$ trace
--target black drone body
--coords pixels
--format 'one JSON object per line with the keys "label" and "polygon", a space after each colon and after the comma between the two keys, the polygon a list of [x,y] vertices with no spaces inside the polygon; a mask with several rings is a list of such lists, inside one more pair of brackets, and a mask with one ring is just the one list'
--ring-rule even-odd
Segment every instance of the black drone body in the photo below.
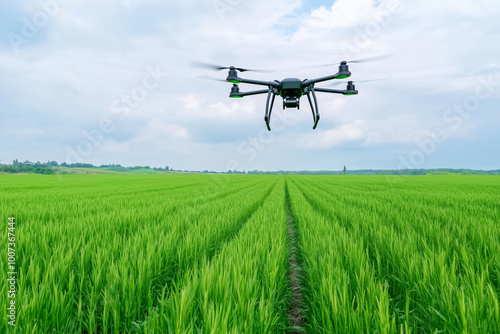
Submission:
{"label": "black drone body", "polygon": [[[264,119],[268,130],[271,131],[270,122],[272,110],[276,96],[282,97],[283,101],[283,109],[288,108],[300,108],[300,98],[305,95],[311,108],[314,124],[312,129],[316,129],[320,118],[316,96],[316,92],[320,92],[347,95],[357,95],[358,93],[352,80],[348,82],[345,90],[321,88],[315,87],[315,84],[336,79],[344,79],[350,77],[351,73],[348,68],[347,61],[342,61],[339,66],[338,72],[335,74],[314,79],[308,79],[302,80],[295,78],[287,78],[280,81],[262,81],[242,78],[238,76],[238,72],[252,71],[247,69],[234,67],[235,66],[223,67],[202,63],[198,63],[195,65],[216,70],[229,69],[226,81],[234,84],[229,95],[230,98],[242,98],[246,96],[262,94],[267,94],[266,110]],[[267,87],[265,89],[245,92],[241,92],[238,85],[239,83],[253,84]],[[350,61],[353,62],[361,62],[367,60]]]}

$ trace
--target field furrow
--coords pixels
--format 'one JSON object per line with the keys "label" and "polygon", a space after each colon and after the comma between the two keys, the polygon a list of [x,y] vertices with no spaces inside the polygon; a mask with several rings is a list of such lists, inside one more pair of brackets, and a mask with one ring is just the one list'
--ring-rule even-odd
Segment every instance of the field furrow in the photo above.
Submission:
{"label": "field furrow", "polygon": [[301,279],[303,275],[302,260],[299,250],[300,247],[298,237],[297,225],[295,221],[295,216],[293,212],[290,200],[290,195],[288,187],[288,180],[285,180],[285,208],[287,213],[289,252],[288,262],[289,268],[289,291],[291,295],[290,306],[288,314],[290,321],[290,329],[289,333],[303,333],[305,327],[304,304],[303,287]]}
{"label": "field furrow", "polygon": [[303,283],[305,294],[305,302],[303,307],[306,312],[307,330],[311,333],[367,333],[380,332],[385,333],[395,328],[395,323],[389,312],[389,297],[387,287],[382,284],[375,277],[375,271],[366,255],[363,243],[337,223],[328,220],[310,204],[306,198],[309,194],[301,191],[295,184],[293,177],[289,183],[290,199],[297,223],[300,249],[304,272]]}

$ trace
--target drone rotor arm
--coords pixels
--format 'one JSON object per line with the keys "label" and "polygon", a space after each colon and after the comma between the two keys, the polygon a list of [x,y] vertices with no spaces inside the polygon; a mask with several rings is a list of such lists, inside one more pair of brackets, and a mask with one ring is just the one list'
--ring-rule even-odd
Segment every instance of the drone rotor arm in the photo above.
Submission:
{"label": "drone rotor arm", "polygon": [[[275,82],[265,81],[256,80],[239,78],[238,77],[239,83],[243,83],[259,85],[271,87],[278,87],[280,86],[279,82],[273,81]],[[266,94],[268,91],[269,90],[266,90]]]}
{"label": "drone rotor arm", "polygon": [[353,93],[357,94],[358,91],[357,90],[353,92],[354,91],[341,90],[333,89],[319,88],[315,88],[315,91],[318,92],[330,93],[341,94],[348,94]]}
{"label": "drone rotor arm", "polygon": [[255,95],[268,93],[268,92],[267,88],[266,90],[261,90],[245,92],[241,92],[233,95],[234,94],[230,94],[230,97],[241,97]]}
{"label": "drone rotor arm", "polygon": [[351,76],[351,72],[349,71],[345,73],[337,73],[333,75],[328,76],[314,79],[308,79],[303,82],[303,85],[309,85],[314,84],[320,82],[336,79],[340,77],[343,78],[349,77]]}

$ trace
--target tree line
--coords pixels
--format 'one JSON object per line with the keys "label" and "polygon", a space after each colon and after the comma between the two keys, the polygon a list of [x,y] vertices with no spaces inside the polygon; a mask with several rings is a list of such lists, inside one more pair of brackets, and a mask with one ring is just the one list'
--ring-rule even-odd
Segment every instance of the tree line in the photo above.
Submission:
{"label": "tree line", "polygon": [[431,174],[436,175],[454,174],[471,175],[500,175],[500,170],[482,170],[460,169],[451,169],[447,168],[439,169],[412,169],[390,170],[376,170],[372,169],[360,170],[347,170],[344,165],[344,169],[339,171],[330,170],[312,171],[305,170],[299,171],[288,171],[284,170],[274,171],[269,171],[253,170],[245,171],[229,170],[225,172],[218,172],[206,170],[195,171],[193,170],[175,170],[168,166],[164,167],[136,166],[126,167],[119,164],[105,164],[97,166],[90,163],[69,163],[64,162],[60,164],[55,161],[49,161],[45,163],[28,161],[20,162],[16,159],[10,164],[0,164],[0,173],[6,173],[15,174],[19,173],[50,174],[57,174],[57,167],[78,168],[105,168],[111,170],[124,171],[142,169],[149,169],[157,171],[162,171],[206,173],[233,174],[268,175],[427,175]]}

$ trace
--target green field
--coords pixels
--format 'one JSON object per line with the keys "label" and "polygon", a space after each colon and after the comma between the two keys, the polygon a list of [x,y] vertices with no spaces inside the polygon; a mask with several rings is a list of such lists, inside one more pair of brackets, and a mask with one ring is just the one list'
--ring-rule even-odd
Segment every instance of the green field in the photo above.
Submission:
{"label": "green field", "polygon": [[[346,176],[155,175],[118,175],[0,175],[0,211],[3,223],[0,295],[0,333],[14,332],[7,322],[7,251],[8,217],[16,217],[16,333],[275,333],[300,331],[289,327],[295,324],[308,333],[500,333],[500,176],[418,176],[414,177]],[[291,315],[302,313],[304,319],[290,321]],[[296,272],[300,289],[292,288]]]}

